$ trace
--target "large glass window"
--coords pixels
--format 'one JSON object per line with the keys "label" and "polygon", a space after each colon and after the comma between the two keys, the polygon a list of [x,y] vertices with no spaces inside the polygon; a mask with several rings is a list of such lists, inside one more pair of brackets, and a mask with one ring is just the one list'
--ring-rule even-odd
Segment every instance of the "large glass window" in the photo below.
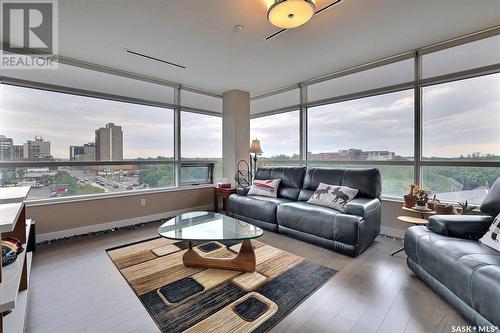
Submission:
{"label": "large glass window", "polygon": [[250,101],[250,111],[252,115],[256,115],[263,112],[270,111],[283,108],[290,107],[300,104],[300,93],[299,89],[293,89],[284,92],[261,98],[255,99]]}
{"label": "large glass window", "polygon": [[169,109],[101,99],[0,84],[0,135],[13,140],[9,146],[10,158],[3,156],[2,161],[15,160],[31,161],[42,160],[67,161],[108,161],[146,159],[173,159],[173,110]]}
{"label": "large glass window", "polygon": [[186,107],[190,107],[198,109],[207,110],[215,112],[222,113],[222,98],[210,96],[205,95],[184,90],[181,90],[181,104]]}
{"label": "large glass window", "polygon": [[413,90],[403,91],[310,108],[308,110],[308,159],[313,160],[407,160],[413,160],[413,144],[414,138],[413,117],[414,113]]}
{"label": "large glass window", "polygon": [[310,85],[307,87],[308,91],[307,95],[309,102],[350,94],[373,89],[380,88],[403,83],[414,81],[414,59],[405,60],[373,68],[359,72]]}
{"label": "large glass window", "polygon": [[215,168],[213,178],[216,181],[222,177],[222,117],[182,111],[181,114],[181,151],[182,159],[192,161],[209,159],[215,161]]}
{"label": "large glass window", "polygon": [[[3,84],[0,88],[0,162],[17,162],[16,166],[3,165],[0,171],[0,186],[31,186],[30,198],[35,199],[149,189],[175,186],[174,143],[174,113],[172,109],[144,105]],[[217,159],[214,172],[211,164],[190,164],[191,168],[182,166],[180,185],[212,182],[213,177],[221,177],[222,137],[222,118],[182,111],[182,155],[184,159]]]}
{"label": "large glass window", "polygon": [[423,55],[422,60],[422,74],[423,78],[428,78],[471,69],[496,64],[500,62],[500,34],[492,37],[486,38],[435,52]]}
{"label": "large glass window", "polygon": [[181,153],[183,159],[207,159],[222,158],[222,117],[208,115],[189,112],[181,112]]}
{"label": "large glass window", "polygon": [[51,70],[36,70],[2,69],[1,74],[11,78],[30,81],[75,89],[91,91],[119,96],[125,96],[142,100],[173,104],[175,88],[167,86],[124,77],[61,63],[58,63],[58,68]]}
{"label": "large glass window", "polygon": [[[30,198],[39,199],[67,196],[138,190],[152,188],[174,186],[174,164],[155,164],[158,160],[165,161],[173,159],[173,110],[169,109],[67,94],[1,84],[0,89],[0,132],[1,162],[31,163],[27,167],[6,168],[0,169],[0,186],[31,186]],[[75,162],[88,162],[84,165],[76,165]],[[101,160],[112,164],[100,164]],[[49,163],[59,163],[57,166]],[[126,160],[126,164],[119,163]]]}
{"label": "large glass window", "polygon": [[268,159],[275,160],[299,160],[300,126],[300,118],[299,111],[293,111],[284,113],[251,119],[250,124],[250,131],[251,139],[258,139],[260,140],[263,153],[260,157],[261,161]]}
{"label": "large glass window", "polygon": [[400,197],[408,193],[409,186],[414,183],[414,166],[389,165],[373,164],[368,165],[335,163],[320,163],[312,161],[307,163],[307,167],[330,168],[378,168],[382,174],[383,191],[382,195]]}
{"label": "large glass window", "polygon": [[500,160],[500,73],[429,86],[423,88],[423,158],[430,160]]}
{"label": "large glass window", "polygon": [[29,199],[42,199],[92,194],[121,192],[174,186],[174,164],[131,164],[122,165],[102,165],[80,166],[73,165],[53,167],[34,167],[0,168],[0,186],[30,186]]}

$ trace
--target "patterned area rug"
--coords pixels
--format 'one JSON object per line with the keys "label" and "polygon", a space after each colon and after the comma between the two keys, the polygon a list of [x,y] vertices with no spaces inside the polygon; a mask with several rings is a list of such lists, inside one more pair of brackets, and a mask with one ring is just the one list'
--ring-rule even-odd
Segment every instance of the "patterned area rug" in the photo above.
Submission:
{"label": "patterned area rug", "polygon": [[[280,321],[292,310],[326,282],[332,278],[336,271],[330,268],[308,261],[301,257],[256,241],[251,241],[255,248],[257,264],[255,273],[244,273],[226,270],[185,267],[182,263],[182,257],[187,244],[161,238],[156,238],[107,250],[108,255],[144,305],[159,327],[164,332],[266,332]],[[201,254],[208,257],[225,258],[233,256],[238,252],[240,244],[209,242],[194,248]]]}

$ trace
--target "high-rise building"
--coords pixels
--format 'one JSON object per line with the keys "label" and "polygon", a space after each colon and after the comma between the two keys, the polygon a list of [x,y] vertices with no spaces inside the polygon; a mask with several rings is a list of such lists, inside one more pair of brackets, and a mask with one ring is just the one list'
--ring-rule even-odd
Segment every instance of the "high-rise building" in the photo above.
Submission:
{"label": "high-rise building", "polygon": [[123,134],[121,126],[117,126],[113,123],[108,123],[104,128],[100,128],[95,131],[95,155],[97,161],[123,160]]}
{"label": "high-rise building", "polygon": [[23,155],[24,159],[32,160],[43,159],[51,159],[50,145],[50,141],[46,141],[41,137],[35,137],[35,140],[29,140],[23,144]]}
{"label": "high-rise building", "polygon": [[94,161],[96,158],[95,149],[95,145],[94,141],[89,143],[85,144],[82,146],[70,146],[70,160],[73,161]]}
{"label": "high-rise building", "polygon": [[75,161],[76,159],[79,155],[83,155],[83,146],[70,146],[69,149],[69,156],[71,161]]}
{"label": "high-rise building", "polygon": [[24,152],[23,145],[13,145],[13,151],[12,160],[22,160],[24,157],[23,150]]}
{"label": "high-rise building", "polygon": [[0,161],[5,161],[12,160],[13,152],[13,140],[12,138],[8,138],[4,135],[0,135]]}

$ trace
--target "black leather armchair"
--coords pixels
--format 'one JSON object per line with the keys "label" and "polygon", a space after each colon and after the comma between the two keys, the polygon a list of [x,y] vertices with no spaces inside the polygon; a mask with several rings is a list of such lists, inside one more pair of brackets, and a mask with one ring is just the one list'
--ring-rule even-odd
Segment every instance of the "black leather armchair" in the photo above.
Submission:
{"label": "black leather armchair", "polygon": [[470,321],[476,325],[495,326],[500,326],[500,260],[500,252],[482,244],[477,240],[485,234],[496,216],[500,213],[500,178],[498,178],[480,207],[481,212],[486,215],[468,216],[458,215],[454,216],[438,215],[430,217],[428,227],[418,226],[409,228],[405,235],[404,243],[408,266],[412,270],[436,292],[450,303]]}

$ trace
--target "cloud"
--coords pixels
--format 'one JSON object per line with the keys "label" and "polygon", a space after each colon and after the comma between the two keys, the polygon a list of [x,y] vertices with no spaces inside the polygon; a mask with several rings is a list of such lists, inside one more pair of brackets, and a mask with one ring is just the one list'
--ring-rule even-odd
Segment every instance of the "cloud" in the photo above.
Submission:
{"label": "cloud", "polygon": [[268,157],[281,154],[289,155],[298,154],[299,152],[299,111],[295,111],[291,112],[252,119],[250,123],[251,131],[251,139],[258,138],[261,142],[261,146],[264,153],[263,156]]}
{"label": "cloud", "polygon": [[173,156],[173,110],[140,105],[38,90],[4,85],[0,85],[0,134],[13,138],[16,144],[21,144],[37,136],[41,136],[51,142],[51,153],[58,158],[69,158],[69,145],[81,145],[88,142],[94,141],[95,130],[112,121],[117,125],[121,126],[124,134],[124,157],[132,159],[139,157]]}

